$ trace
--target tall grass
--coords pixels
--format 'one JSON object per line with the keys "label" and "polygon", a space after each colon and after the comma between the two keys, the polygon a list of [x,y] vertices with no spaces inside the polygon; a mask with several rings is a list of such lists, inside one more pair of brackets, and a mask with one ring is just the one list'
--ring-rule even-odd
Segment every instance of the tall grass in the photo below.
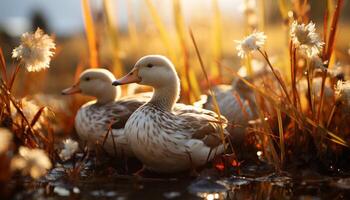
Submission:
{"label": "tall grass", "polygon": [[[335,41],[336,33],[338,26],[339,19],[340,15],[340,12],[344,2],[343,0],[338,0],[335,9],[334,13],[332,17],[332,22],[330,28],[330,32],[329,32],[327,40],[325,42],[325,51],[323,51],[323,55],[322,57],[324,61],[327,61],[325,67],[329,69],[330,60],[334,50]],[[324,101],[324,93],[326,78],[326,72],[324,72],[322,78],[322,83],[320,96],[321,98],[320,103],[318,107],[316,118],[318,122],[320,121],[320,117],[321,111],[323,107]],[[327,9],[329,9],[332,7],[328,4]],[[329,13],[329,12],[330,11],[326,12]]]}
{"label": "tall grass", "polygon": [[182,82],[186,100],[187,102],[192,103],[199,99],[200,93],[201,93],[197,79],[193,69],[190,65],[190,52],[188,48],[187,39],[187,32],[185,31],[186,27],[182,12],[181,4],[179,0],[173,0],[173,10],[175,23],[176,31],[180,46],[180,60],[179,64],[180,76]]}
{"label": "tall grass", "polygon": [[139,48],[135,48],[139,43],[140,39],[139,41],[137,30],[137,26],[135,21],[135,17],[132,8],[132,0],[127,0],[127,10],[128,22],[127,24],[128,28],[128,32],[131,42],[131,43],[134,48],[137,52],[133,52],[138,55],[139,54],[138,49]]}
{"label": "tall grass", "polygon": [[223,75],[222,74],[222,69],[220,65],[220,62],[216,62],[220,60],[221,60],[222,54],[222,28],[221,13],[218,2],[217,0],[212,0],[213,15],[212,20],[212,28],[211,55],[212,53],[211,58],[210,70],[211,68],[210,74],[213,78],[218,79],[218,83],[222,82]]}
{"label": "tall grass", "polygon": [[85,31],[87,39],[89,51],[89,64],[91,68],[95,68],[99,66],[98,48],[97,39],[95,31],[95,27],[93,19],[91,12],[89,0],[81,0],[82,10],[85,28]]}
{"label": "tall grass", "polygon": [[[210,94],[212,96],[213,100],[214,111],[218,114],[219,119],[221,119],[221,113],[220,108],[217,101],[215,94],[212,89],[207,72],[206,71],[202,58],[194,36],[192,30],[190,29],[189,31],[192,42],[195,48],[195,51],[199,62],[203,73],[206,81],[208,85]],[[220,123],[220,134],[222,142],[222,144],[224,145],[224,149],[226,153],[226,137],[224,133],[224,129],[223,128],[222,123]]]}
{"label": "tall grass", "polygon": [[103,8],[105,15],[107,26],[108,35],[111,40],[112,44],[113,66],[112,68],[114,73],[116,77],[120,77],[124,75],[123,70],[124,72],[120,57],[119,44],[119,37],[117,24],[113,10],[113,5],[111,1],[112,0],[103,0]]}

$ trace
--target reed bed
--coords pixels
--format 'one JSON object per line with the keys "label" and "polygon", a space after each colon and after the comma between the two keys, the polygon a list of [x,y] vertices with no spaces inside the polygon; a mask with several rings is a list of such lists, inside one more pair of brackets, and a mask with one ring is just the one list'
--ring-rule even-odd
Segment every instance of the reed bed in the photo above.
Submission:
{"label": "reed bed", "polygon": [[[172,29],[166,25],[154,2],[150,0],[143,1],[143,13],[149,17],[149,26],[153,26],[155,37],[146,41],[149,36],[147,32],[142,32],[136,22],[131,4],[128,0],[128,21],[127,33],[121,32],[114,18],[113,1],[103,0],[103,21],[97,21],[91,8],[89,0],[81,0],[88,56],[80,59],[75,71],[75,81],[83,69],[101,67],[104,63],[118,78],[127,71],[125,65],[131,65],[140,54],[142,45],[149,46],[150,42],[156,43],[156,51],[164,54],[171,59],[177,68],[181,81],[181,102],[191,104],[198,102],[204,93],[212,97],[214,110],[221,117],[220,105],[213,88],[220,84],[230,85],[232,80],[240,81],[248,91],[252,91],[254,98],[243,102],[237,97],[243,114],[247,117],[246,104],[255,114],[254,118],[246,120],[248,125],[244,125],[244,143],[253,154],[241,156],[246,150],[233,146],[234,134],[226,137],[222,125],[220,135],[223,144],[230,147],[209,166],[227,177],[238,172],[243,162],[268,163],[278,174],[288,170],[294,172],[303,167],[312,167],[326,174],[348,173],[350,169],[345,160],[349,158],[350,128],[349,122],[350,102],[350,89],[349,75],[345,69],[348,64],[336,64],[341,56],[337,47],[337,33],[342,29],[340,22],[344,0],[326,1],[323,19],[323,23],[313,23],[309,13],[310,1],[304,0],[289,1],[281,0],[272,3],[277,4],[285,34],[278,37],[288,36],[280,54],[270,53],[269,45],[275,39],[261,32],[269,28],[266,17],[266,0],[252,6],[249,1],[245,0],[244,13],[245,28],[240,31],[247,37],[239,41],[227,41],[224,36],[225,30],[223,19],[218,0],[211,1],[212,11],[209,41],[201,39],[202,28],[186,22],[183,12],[182,1],[172,0],[171,5],[173,14]],[[14,85],[25,68],[30,71],[23,57],[9,61],[0,47],[0,69],[1,74],[0,93],[0,137],[8,137],[4,150],[0,148],[0,183],[5,183],[23,176],[28,176],[34,179],[44,176],[50,169],[66,162],[73,162],[73,166],[64,168],[67,175],[73,181],[77,179],[92,155],[85,145],[63,139],[74,138],[74,115],[87,98],[72,98],[65,101],[65,108],[60,110],[53,105],[45,105],[45,102],[35,103],[17,95]],[[223,43],[231,43],[233,47],[237,45],[237,52],[225,52]],[[20,167],[15,164],[26,159],[33,159],[34,166],[24,165]],[[109,41],[113,52],[106,53],[101,50],[105,41]],[[19,183],[15,186],[2,187],[1,193],[11,196],[6,190],[10,188],[18,187]],[[41,160],[25,157],[31,153],[42,156]],[[263,73],[257,71],[256,61],[263,63]],[[228,118],[228,126],[243,126]],[[302,37],[307,38],[314,34],[311,39],[318,40],[319,45]],[[245,75],[236,71],[241,63],[241,69],[246,71]],[[122,44],[129,44],[130,50],[126,51]],[[54,52],[55,46],[51,46],[46,52]],[[109,59],[103,60],[104,54],[112,55]],[[131,54],[122,57],[124,51]],[[52,53],[47,57],[56,59]],[[293,27],[301,33],[293,32]],[[239,61],[226,61],[234,58]],[[104,27],[105,32],[98,29]],[[101,40],[105,36],[109,40]],[[321,36],[315,39],[319,32]],[[93,155],[100,155],[97,151]]]}

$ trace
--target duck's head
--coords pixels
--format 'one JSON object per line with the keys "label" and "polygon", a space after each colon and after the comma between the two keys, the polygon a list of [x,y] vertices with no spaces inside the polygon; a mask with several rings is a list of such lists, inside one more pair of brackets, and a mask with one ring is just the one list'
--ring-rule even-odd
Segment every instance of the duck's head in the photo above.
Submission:
{"label": "duck's head", "polygon": [[93,69],[88,69],[81,73],[78,81],[72,86],[62,91],[62,95],[69,95],[73,94],[80,93],[84,95],[95,97],[97,98],[97,102],[102,103],[107,103],[116,99],[120,93],[119,87],[116,88],[112,86],[112,83],[115,78],[113,74],[109,71],[105,69],[99,68]]}
{"label": "duck's head", "polygon": [[143,57],[137,61],[132,70],[125,76],[113,82],[113,85],[117,86],[118,85],[122,85],[130,83],[138,83],[138,84],[150,86],[156,89],[158,88],[162,88],[163,86],[167,86],[171,84],[179,84],[178,76],[173,65],[169,59],[164,56],[158,55],[149,55]]}
{"label": "duck's head", "polygon": [[175,69],[173,65],[170,60],[163,56],[157,55],[148,55],[138,60],[132,70],[128,74],[112,83],[116,86],[131,83],[138,83],[138,84],[150,86],[154,88],[154,93],[152,99],[149,101],[151,102],[164,110],[170,111],[177,100],[179,96],[180,86],[180,82]]}

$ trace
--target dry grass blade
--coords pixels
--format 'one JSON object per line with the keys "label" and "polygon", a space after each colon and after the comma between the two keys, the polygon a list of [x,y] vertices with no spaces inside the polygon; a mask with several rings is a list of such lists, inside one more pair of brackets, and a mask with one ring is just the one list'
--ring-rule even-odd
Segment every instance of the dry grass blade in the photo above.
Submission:
{"label": "dry grass blade", "polygon": [[[134,46],[132,47],[136,47],[139,43],[138,35],[137,33],[137,29],[134,16],[132,10],[132,0],[127,0],[127,12],[128,24],[127,22],[128,29],[128,33],[130,37],[131,43]],[[138,50],[138,48],[134,48],[137,50]],[[139,52],[134,52],[137,53]]]}
{"label": "dry grass blade", "polygon": [[[348,147],[349,146],[346,141],[323,127],[322,127],[313,121],[309,118],[302,116],[301,113],[297,112],[296,108],[292,107],[288,108],[287,106],[291,106],[293,105],[289,105],[281,104],[277,102],[271,96],[240,76],[232,69],[227,67],[224,67],[227,69],[236,77],[243,81],[244,85],[245,84],[254,91],[257,92],[266,99],[276,108],[281,109],[279,110],[286,114],[293,120],[301,126],[306,128],[307,130],[306,123],[311,125],[316,128],[318,128],[324,131],[328,135],[335,140],[338,141],[337,143],[341,144]],[[309,130],[310,134],[313,131]]]}
{"label": "dry grass blade", "polygon": [[337,32],[338,25],[340,14],[341,8],[343,7],[344,1],[345,0],[338,0],[337,3],[334,14],[333,15],[332,22],[331,24],[329,36],[327,44],[327,48],[326,57],[328,61],[330,58],[334,48],[336,32]]}
{"label": "dry grass blade", "polygon": [[296,65],[296,49],[292,41],[290,43],[290,58],[291,70],[290,68],[291,74],[291,82],[293,101],[295,107],[297,105],[296,94],[297,96],[296,81],[297,68]]}
{"label": "dry grass blade", "polygon": [[211,47],[212,53],[212,57],[210,69],[211,69],[211,76],[215,78],[218,78],[221,83],[222,79],[222,76],[221,67],[219,63],[215,61],[217,61],[221,60],[222,54],[222,33],[221,14],[220,9],[217,0],[212,0],[212,6],[214,10],[214,15],[212,23],[212,43]]}
{"label": "dry grass blade", "polygon": [[278,123],[279,134],[280,144],[280,156],[281,164],[282,166],[285,160],[285,149],[284,134],[282,118],[280,109],[276,108]]}
{"label": "dry grass blade", "polygon": [[1,75],[3,76],[1,76],[5,83],[6,84],[8,84],[7,72],[5,59],[4,57],[2,48],[0,48],[0,54],[1,70]]}
{"label": "dry grass blade", "polygon": [[260,53],[264,58],[272,72],[275,77],[279,83],[286,97],[289,102],[290,103],[291,103],[291,99],[290,98],[287,90],[286,85],[282,78],[278,72],[279,71],[276,71],[272,65],[266,52],[264,52],[260,49],[257,50],[260,52]]}
{"label": "dry grass blade", "polygon": [[265,0],[260,0],[258,4],[260,16],[259,25],[259,29],[260,31],[264,31],[265,27],[265,7],[266,3]]}
{"label": "dry grass blade", "polygon": [[[328,61],[326,67],[327,68],[329,67],[330,59],[332,55],[334,47],[335,41],[336,31],[337,31],[340,14],[341,9],[344,3],[344,1],[342,0],[338,0],[337,3],[332,19],[328,41],[326,43],[326,51],[324,51],[323,60]],[[324,94],[325,84],[327,75],[325,72],[322,77],[321,91],[320,98],[320,103],[318,107],[316,118],[317,122],[321,121],[320,120],[320,117],[321,111],[323,107],[324,101]],[[328,10],[330,6],[331,5],[328,5]]]}
{"label": "dry grass blade", "polygon": [[296,121],[301,125],[302,121],[300,119],[300,115],[299,117],[298,113],[294,107],[291,107],[294,105],[282,103],[284,104],[282,104],[276,100],[271,97],[271,95],[267,93],[258,87],[254,85],[239,75],[232,69],[226,66],[223,67],[226,69],[234,75],[234,76],[238,78],[246,85],[254,91],[258,93],[263,97],[269,101],[274,107],[277,107],[282,111],[288,114],[291,118],[292,119]]}
{"label": "dry grass blade", "polygon": [[121,60],[119,54],[119,39],[117,23],[116,24],[115,16],[113,16],[113,7],[111,1],[112,0],[103,0],[103,6],[104,12],[106,16],[107,28],[109,36],[112,42],[113,50],[113,72],[117,78],[123,75],[123,70]]}
{"label": "dry grass blade", "polygon": [[245,120],[249,120],[249,114],[248,114],[246,109],[239,94],[237,93],[239,92],[234,92],[233,96],[234,96],[237,101],[239,106],[240,106],[242,113],[245,118]]}
{"label": "dry grass blade", "polygon": [[[11,102],[14,106],[17,111],[28,127],[28,129],[32,135],[37,134],[42,141],[42,142],[47,143],[48,141],[48,140],[42,133],[38,131],[34,131],[31,125],[31,123],[29,123],[29,121],[24,114],[22,109],[21,108],[17,103],[15,99],[13,97],[9,96],[9,98]],[[36,146],[38,146],[38,145],[35,141]]]}
{"label": "dry grass blade", "polygon": [[157,10],[151,1],[152,0],[145,0],[147,6],[151,14],[153,20],[160,34],[161,38],[161,39],[166,48],[168,54],[172,61],[176,63],[177,59],[176,60],[176,55],[171,44],[170,34],[167,32],[165,26],[162,21],[160,17],[157,12]]}
{"label": "dry grass blade", "polygon": [[310,119],[308,118],[306,118],[306,122],[307,122],[316,128],[318,128],[325,132],[326,133],[331,137],[330,140],[333,141],[337,141],[336,143],[340,144],[346,147],[350,147],[349,146],[345,140],[335,134],[331,132],[325,128],[319,125]]}
{"label": "dry grass blade", "polygon": [[10,92],[12,88],[16,77],[17,77],[17,75],[20,69],[20,64],[21,63],[17,64],[15,69],[8,84],[8,88]]}
{"label": "dry grass blade", "polygon": [[38,121],[45,110],[47,108],[44,106],[45,107],[41,107],[34,116],[32,120],[31,121],[30,126],[33,127],[34,127],[34,126]]}
{"label": "dry grass blade", "polygon": [[[212,89],[207,73],[205,68],[196,42],[192,31],[190,28],[189,31],[193,44],[195,48],[196,54],[198,58],[202,71],[205,77],[207,83],[209,87],[210,94],[212,97],[213,98],[214,110],[218,115],[219,119],[221,119],[221,115],[220,108],[219,108],[215,94]],[[226,143],[225,139],[224,130],[222,124],[220,124],[220,134],[225,151],[226,151]]]}
{"label": "dry grass blade", "polygon": [[79,63],[76,68],[75,70],[74,77],[74,82],[78,82],[80,74],[83,72],[84,68],[82,64],[83,63]]}
{"label": "dry grass blade", "polygon": [[[323,41],[325,42],[327,41],[328,31],[328,23],[329,11],[327,8],[324,13],[323,20]],[[325,55],[326,49],[326,48],[325,46],[322,50],[322,55]]]}
{"label": "dry grass blade", "polygon": [[329,128],[329,126],[330,126],[336,110],[337,110],[338,104],[337,103],[333,105],[332,108],[332,109],[327,121],[327,126],[325,127]]}
{"label": "dry grass blade", "polygon": [[[1,98],[6,99],[5,104],[4,104],[8,111],[8,113],[11,117],[11,103],[21,118],[22,124],[20,128],[23,130],[27,129],[28,131],[23,132],[23,134],[21,133],[23,135],[28,136],[23,139],[23,143],[25,144],[29,144],[29,146],[34,147],[39,147],[38,142],[36,142],[36,138],[35,135],[39,136],[39,138],[44,144],[48,144],[48,140],[46,136],[44,135],[39,131],[35,131],[32,127],[32,122],[35,126],[35,124],[32,120],[31,124],[24,114],[21,106],[15,99],[12,95],[10,91],[4,84],[2,80],[1,79],[1,83],[2,83],[0,87],[1,91]],[[40,116],[41,114],[36,113],[36,116]]]}
{"label": "dry grass blade", "polygon": [[267,145],[263,144],[265,146],[264,151],[265,155],[270,159],[270,162],[272,162],[274,166],[276,171],[279,171],[280,169],[280,163],[272,138],[272,132],[271,128],[269,124],[265,119],[265,117],[262,110],[258,104],[257,103],[257,108],[259,116],[260,119],[263,125],[263,127],[265,131],[263,131],[263,143],[267,142]]}
{"label": "dry grass blade", "polygon": [[189,52],[187,45],[186,38],[185,25],[182,13],[181,5],[179,0],[173,0],[174,17],[175,21],[177,36],[178,36],[181,49],[182,58],[182,67],[180,67],[180,78],[182,82],[181,86],[182,84],[183,91],[186,95],[187,99],[186,98],[187,102],[192,103],[196,101],[199,97],[201,93],[196,76],[192,68],[190,68],[189,63],[190,62],[189,57],[190,57]]}
{"label": "dry grass blade", "polygon": [[287,0],[278,0],[279,10],[282,16],[282,17],[284,20],[288,20],[288,13],[290,9],[288,5]]}
{"label": "dry grass blade", "polygon": [[90,66],[91,68],[95,68],[98,67],[99,63],[98,58],[98,54],[97,41],[96,37],[94,24],[93,19],[91,13],[89,0],[81,0],[85,29],[88,45],[90,55]]}

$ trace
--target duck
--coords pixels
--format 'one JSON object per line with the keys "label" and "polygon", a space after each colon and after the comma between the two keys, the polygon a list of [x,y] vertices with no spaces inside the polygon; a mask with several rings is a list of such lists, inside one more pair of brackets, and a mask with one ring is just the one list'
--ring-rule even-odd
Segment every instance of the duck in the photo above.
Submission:
{"label": "duck", "polygon": [[[150,100],[146,103],[138,108],[129,118],[125,126],[125,133],[130,146],[135,155],[144,165],[144,169],[159,173],[174,173],[183,171],[192,170],[203,165],[212,160],[215,156],[223,153],[225,147],[222,140],[220,129],[226,127],[226,118],[218,116],[215,112],[195,107],[191,105],[176,103],[179,97],[180,91],[180,81],[174,66],[170,60],[164,56],[160,55],[147,55],[138,60],[131,71],[123,77],[113,82],[115,86],[133,83],[149,86],[153,88],[153,94]],[[228,135],[227,131],[223,130],[224,136]]]}
{"label": "duck", "polygon": [[[94,68],[92,69],[87,69],[80,74],[79,79],[74,85],[62,91],[62,95],[67,95],[80,94],[93,97],[96,99],[91,101],[90,101],[81,106],[75,117],[75,128],[78,136],[81,141],[87,144],[90,149],[96,149],[96,144],[100,144],[107,153],[113,156],[122,156],[133,157],[133,153],[126,139],[124,130],[126,122],[133,112],[151,98],[146,93],[120,98],[121,91],[119,87],[112,86],[112,83],[115,79],[114,75],[106,69],[100,68]],[[109,134],[105,139],[107,133]]]}
{"label": "duck", "polygon": [[[244,160],[248,155],[247,151],[251,149],[252,153],[254,150],[247,142],[249,131],[248,131],[251,126],[250,122],[256,121],[259,117],[258,112],[257,114],[258,108],[255,91],[249,87],[239,78],[234,78],[231,83],[221,84],[215,86],[211,89],[215,95],[218,105],[222,115],[227,118],[229,124],[226,129],[230,134],[231,142],[232,146],[235,151],[238,158]],[[253,59],[251,61],[252,73],[249,74],[246,66],[242,66],[238,69],[237,74],[246,80],[257,85],[264,85],[264,80],[274,79],[274,77],[270,77],[270,72],[264,62]],[[195,106],[214,111],[213,100],[212,96],[208,92],[202,95],[199,101],[195,102]],[[267,103],[264,108],[271,110],[269,105]],[[254,154],[256,154],[255,150]]]}

